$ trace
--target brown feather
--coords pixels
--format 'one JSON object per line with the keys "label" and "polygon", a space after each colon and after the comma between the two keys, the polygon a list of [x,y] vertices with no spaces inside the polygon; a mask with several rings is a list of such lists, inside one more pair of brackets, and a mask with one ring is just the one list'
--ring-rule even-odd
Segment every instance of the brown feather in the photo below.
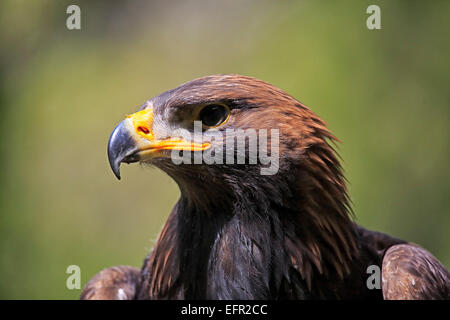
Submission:
{"label": "brown feather", "polygon": [[419,246],[408,244],[394,245],[388,249],[384,257],[382,267],[382,283],[383,297],[388,300],[419,300],[450,299],[450,274],[446,268],[430,253]]}
{"label": "brown feather", "polygon": [[[159,121],[174,123],[195,106],[217,103],[230,104],[231,116],[225,127],[244,129],[250,128],[263,129],[278,128],[280,133],[280,172],[273,177],[257,175],[250,166],[179,166],[160,160],[151,163],[167,172],[179,185],[182,195],[163,228],[153,250],[144,262],[139,283],[139,291],[134,296],[140,299],[195,299],[199,298],[226,299],[283,299],[343,299],[448,298],[448,271],[427,251],[386,235],[361,228],[352,221],[353,214],[339,155],[335,149],[338,140],[328,129],[325,122],[308,108],[282,90],[260,80],[238,75],[215,75],[194,80],[149,100]],[[118,282],[132,285],[127,278],[108,270],[93,278],[85,290],[83,297],[116,297],[114,276]],[[383,268],[383,290],[369,290],[366,285],[368,265],[377,265]]]}
{"label": "brown feather", "polygon": [[137,288],[140,278],[140,270],[127,266],[117,266],[102,270],[89,281],[83,290],[81,297],[82,300],[131,300],[135,298]]}

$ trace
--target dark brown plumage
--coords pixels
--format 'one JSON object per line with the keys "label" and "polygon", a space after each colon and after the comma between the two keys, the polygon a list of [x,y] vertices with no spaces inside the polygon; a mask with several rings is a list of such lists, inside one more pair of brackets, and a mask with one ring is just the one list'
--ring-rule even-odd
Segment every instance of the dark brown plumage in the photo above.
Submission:
{"label": "dark brown plumage", "polygon": [[[181,196],[163,228],[155,246],[146,259],[138,277],[137,271],[118,267],[101,272],[88,283],[81,298],[119,298],[118,290],[122,289],[121,297],[137,299],[444,299],[450,299],[449,272],[426,250],[387,235],[363,229],[351,220],[352,214],[344,176],[333,145],[336,140],[319,117],[292,97],[277,88],[257,79],[236,75],[215,75],[192,81],[149,100],[138,112],[120,124],[112,134],[109,145],[109,155],[112,168],[119,178],[119,163],[140,161],[159,167],[172,177],[180,187]],[[173,136],[176,129],[182,128],[189,131],[199,112],[211,104],[225,105],[230,117],[214,129],[205,129],[209,134],[226,133],[226,129],[275,128],[279,130],[279,169],[275,175],[260,175],[261,164],[174,164],[169,157],[171,149],[188,150]],[[382,289],[369,289],[367,285],[367,267],[375,265],[382,269]],[[216,140],[211,148],[227,150],[224,138]],[[191,148],[207,148],[199,144],[194,145],[195,136],[191,142]]]}

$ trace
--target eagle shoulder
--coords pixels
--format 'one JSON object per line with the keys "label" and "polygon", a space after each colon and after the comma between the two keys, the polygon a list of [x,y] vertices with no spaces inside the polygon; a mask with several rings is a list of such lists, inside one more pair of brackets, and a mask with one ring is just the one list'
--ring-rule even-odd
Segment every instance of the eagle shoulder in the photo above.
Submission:
{"label": "eagle shoulder", "polygon": [[382,286],[383,298],[387,300],[421,300],[450,299],[450,273],[430,252],[418,246],[411,244],[399,244],[391,247],[387,250],[382,263]]}
{"label": "eagle shoulder", "polygon": [[80,297],[81,300],[130,300],[134,299],[136,292],[138,282],[139,284],[140,275],[140,271],[136,268],[128,266],[115,266],[103,270],[96,274],[86,285]]}

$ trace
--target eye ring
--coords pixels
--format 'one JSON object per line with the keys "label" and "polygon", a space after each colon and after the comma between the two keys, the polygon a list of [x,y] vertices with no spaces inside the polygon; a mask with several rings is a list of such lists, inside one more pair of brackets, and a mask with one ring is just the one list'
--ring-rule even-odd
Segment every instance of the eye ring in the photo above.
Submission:
{"label": "eye ring", "polygon": [[227,105],[220,103],[213,103],[206,105],[200,109],[198,113],[196,118],[202,122],[202,127],[205,129],[209,129],[218,127],[227,123],[229,119],[231,114],[231,110]]}

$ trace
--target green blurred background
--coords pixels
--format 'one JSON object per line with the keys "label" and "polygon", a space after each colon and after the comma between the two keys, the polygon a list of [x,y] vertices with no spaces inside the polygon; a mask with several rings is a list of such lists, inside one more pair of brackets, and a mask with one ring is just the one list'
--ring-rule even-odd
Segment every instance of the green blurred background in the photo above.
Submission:
{"label": "green blurred background", "polygon": [[[0,191],[0,298],[13,299],[77,299],[81,291],[66,289],[66,267],[73,264],[80,266],[83,286],[101,268],[121,264],[140,266],[179,194],[176,184],[161,172],[136,165],[123,167],[123,181],[117,181],[109,168],[106,155],[107,140],[115,124],[149,98],[194,78],[215,73],[237,73],[257,77],[280,87],[307,105],[329,123],[330,128],[343,142],[340,147],[358,222],[370,229],[380,230],[422,245],[450,267],[450,170],[449,166],[450,74],[450,1],[234,1],[230,2],[202,1],[33,1],[5,0],[0,3],[1,50],[0,55],[0,161],[2,172]],[[382,29],[374,32],[366,28],[366,9],[371,3],[381,6]],[[70,3],[81,6],[81,30],[66,30],[66,8]]]}

